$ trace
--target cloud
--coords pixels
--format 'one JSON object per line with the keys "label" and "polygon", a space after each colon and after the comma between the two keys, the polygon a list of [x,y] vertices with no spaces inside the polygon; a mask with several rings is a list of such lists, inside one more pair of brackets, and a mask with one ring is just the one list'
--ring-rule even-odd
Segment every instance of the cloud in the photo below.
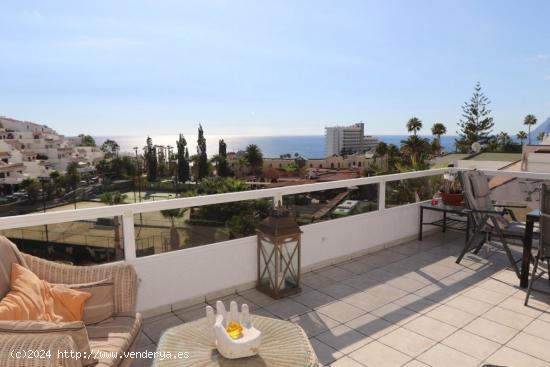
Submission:
{"label": "cloud", "polygon": [[550,80],[550,75],[545,75],[544,78],[546,80]]}
{"label": "cloud", "polygon": [[540,53],[540,54],[535,55],[535,59],[538,60],[544,60],[548,58],[548,56],[549,55],[545,54]]}

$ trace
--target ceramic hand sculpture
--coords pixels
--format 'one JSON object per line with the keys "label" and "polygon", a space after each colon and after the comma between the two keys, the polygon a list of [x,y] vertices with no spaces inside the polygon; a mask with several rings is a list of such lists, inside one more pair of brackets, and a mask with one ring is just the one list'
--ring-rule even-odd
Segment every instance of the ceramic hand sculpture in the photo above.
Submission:
{"label": "ceramic hand sculpture", "polygon": [[216,306],[216,315],[210,306],[206,306],[206,315],[209,323],[212,327],[212,337],[217,349],[222,356],[229,359],[234,359],[252,356],[257,354],[261,343],[261,332],[252,326],[248,305],[242,303],[240,315],[237,304],[234,300],[230,304],[230,309],[228,314],[222,301],[217,301]]}

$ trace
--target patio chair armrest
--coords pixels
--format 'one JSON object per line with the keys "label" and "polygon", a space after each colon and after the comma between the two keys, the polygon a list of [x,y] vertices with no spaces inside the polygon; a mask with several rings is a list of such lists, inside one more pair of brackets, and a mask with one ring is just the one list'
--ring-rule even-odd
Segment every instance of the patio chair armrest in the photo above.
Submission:
{"label": "patio chair armrest", "polygon": [[492,205],[496,207],[509,208],[527,208],[527,206],[525,205],[506,204],[494,204]]}
{"label": "patio chair armrest", "polygon": [[82,367],[81,361],[76,358],[64,358],[64,352],[77,350],[75,342],[69,335],[63,334],[53,336],[50,334],[21,334],[0,332],[0,366],[7,367]]}
{"label": "patio chair armrest", "polygon": [[133,266],[124,262],[119,262],[108,264],[85,266],[77,266],[57,263],[26,254],[23,254],[28,267],[34,273],[41,279],[45,280],[51,283],[64,284],[76,284],[96,282],[108,279],[112,280],[115,285],[114,303],[116,312],[135,312],[138,282],[137,274]]}
{"label": "patio chair armrest", "polygon": [[467,213],[479,213],[493,215],[497,215],[501,216],[502,215],[502,211],[490,210],[472,209],[464,209],[464,212]]}

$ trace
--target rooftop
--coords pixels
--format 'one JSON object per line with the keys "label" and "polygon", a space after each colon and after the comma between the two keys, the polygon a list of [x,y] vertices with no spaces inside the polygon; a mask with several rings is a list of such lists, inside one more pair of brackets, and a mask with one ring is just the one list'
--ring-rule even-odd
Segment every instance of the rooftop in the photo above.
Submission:
{"label": "rooftop", "polygon": [[[523,305],[525,292],[518,288],[518,280],[514,273],[506,267],[507,261],[501,251],[491,248],[478,256],[468,255],[459,266],[454,262],[464,243],[464,237],[456,233],[448,232],[427,237],[422,241],[409,241],[387,249],[312,271],[303,275],[303,292],[287,299],[275,300],[253,289],[234,293],[221,298],[227,303],[232,300],[249,305],[254,314],[284,319],[299,324],[305,331],[322,364],[333,366],[478,366],[490,364],[512,366],[550,366],[550,338],[547,332],[550,328],[549,296],[535,292],[528,308]],[[138,345],[138,350],[154,350],[162,332],[168,328],[204,317],[205,305],[214,303],[218,298],[146,319]],[[152,361],[140,360],[134,366],[149,366]]]}

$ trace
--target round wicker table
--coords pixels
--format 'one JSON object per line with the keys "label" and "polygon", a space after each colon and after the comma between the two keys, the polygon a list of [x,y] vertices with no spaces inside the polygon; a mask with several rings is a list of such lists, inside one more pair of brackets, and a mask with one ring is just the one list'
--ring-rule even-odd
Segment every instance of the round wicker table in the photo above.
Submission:
{"label": "round wicker table", "polygon": [[[318,367],[319,363],[306,335],[300,326],[281,320],[258,316],[251,316],[254,327],[262,332],[262,342],[258,355],[234,360],[224,358],[218,352],[208,333],[210,326],[205,318],[169,329],[162,336],[159,342],[153,366],[158,367],[212,367],[216,366],[229,367]],[[166,354],[175,355],[179,352],[187,353],[187,358],[181,358],[167,359]]]}

